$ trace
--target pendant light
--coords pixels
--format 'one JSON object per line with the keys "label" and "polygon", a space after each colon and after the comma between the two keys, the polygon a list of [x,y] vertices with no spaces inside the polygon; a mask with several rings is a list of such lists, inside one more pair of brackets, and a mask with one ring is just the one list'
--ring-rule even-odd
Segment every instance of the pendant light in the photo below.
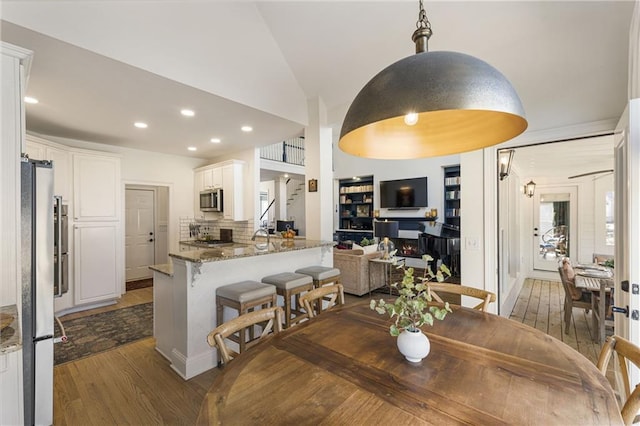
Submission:
{"label": "pendant light", "polygon": [[339,148],[345,152],[360,157],[384,159],[410,159],[454,154],[485,148],[511,139],[525,131],[527,124],[520,99],[508,80],[497,70],[485,62],[469,55],[453,52],[428,52],[428,40],[432,34],[431,26],[421,1],[419,16],[412,38],[416,46],[416,54],[405,58],[387,67],[371,79],[356,96],[347,113],[340,133]]}

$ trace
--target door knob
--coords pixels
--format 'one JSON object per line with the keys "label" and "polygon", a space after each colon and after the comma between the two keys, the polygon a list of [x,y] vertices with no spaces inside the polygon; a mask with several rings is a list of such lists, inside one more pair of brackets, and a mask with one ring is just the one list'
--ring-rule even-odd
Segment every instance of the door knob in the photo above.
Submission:
{"label": "door knob", "polygon": [[147,240],[150,242],[151,242],[155,241],[152,239]]}
{"label": "door knob", "polygon": [[149,232],[149,235],[153,235],[153,232]]}

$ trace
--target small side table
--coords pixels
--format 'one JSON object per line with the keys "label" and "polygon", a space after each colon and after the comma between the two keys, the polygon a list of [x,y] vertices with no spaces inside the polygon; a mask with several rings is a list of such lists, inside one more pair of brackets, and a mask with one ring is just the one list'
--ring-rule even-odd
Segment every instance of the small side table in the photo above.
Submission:
{"label": "small side table", "polygon": [[396,266],[404,265],[405,261],[405,258],[399,257],[395,257],[395,259],[391,259],[373,258],[369,259],[369,277],[369,296],[371,297],[372,288],[371,287],[372,280],[371,279],[372,269],[373,264],[382,265],[384,269],[384,278],[385,280],[384,285],[389,288],[389,294],[392,294],[391,280],[392,274],[392,266],[394,266],[394,260]]}

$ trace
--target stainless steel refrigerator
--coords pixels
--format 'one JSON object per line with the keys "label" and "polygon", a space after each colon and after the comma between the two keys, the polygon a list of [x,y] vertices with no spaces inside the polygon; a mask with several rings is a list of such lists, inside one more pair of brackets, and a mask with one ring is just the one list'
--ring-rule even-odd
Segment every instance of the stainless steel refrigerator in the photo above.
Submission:
{"label": "stainless steel refrigerator", "polygon": [[[56,201],[53,192],[53,168],[51,162],[23,159],[21,165],[21,195],[22,297],[23,369],[24,403],[24,424],[29,425],[51,425],[53,421],[53,365],[54,305],[54,277],[60,269],[54,265],[61,257],[54,238],[62,234],[54,230],[54,205]],[[57,220],[58,225],[63,221]]]}

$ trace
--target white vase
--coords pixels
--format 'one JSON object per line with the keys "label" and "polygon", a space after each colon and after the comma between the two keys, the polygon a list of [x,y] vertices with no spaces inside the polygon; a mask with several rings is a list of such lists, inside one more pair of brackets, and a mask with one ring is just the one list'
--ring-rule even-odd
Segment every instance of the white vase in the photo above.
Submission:
{"label": "white vase", "polygon": [[397,338],[397,345],[400,352],[408,361],[416,363],[419,362],[429,354],[430,350],[430,343],[426,335],[421,330],[411,331],[404,330]]}

